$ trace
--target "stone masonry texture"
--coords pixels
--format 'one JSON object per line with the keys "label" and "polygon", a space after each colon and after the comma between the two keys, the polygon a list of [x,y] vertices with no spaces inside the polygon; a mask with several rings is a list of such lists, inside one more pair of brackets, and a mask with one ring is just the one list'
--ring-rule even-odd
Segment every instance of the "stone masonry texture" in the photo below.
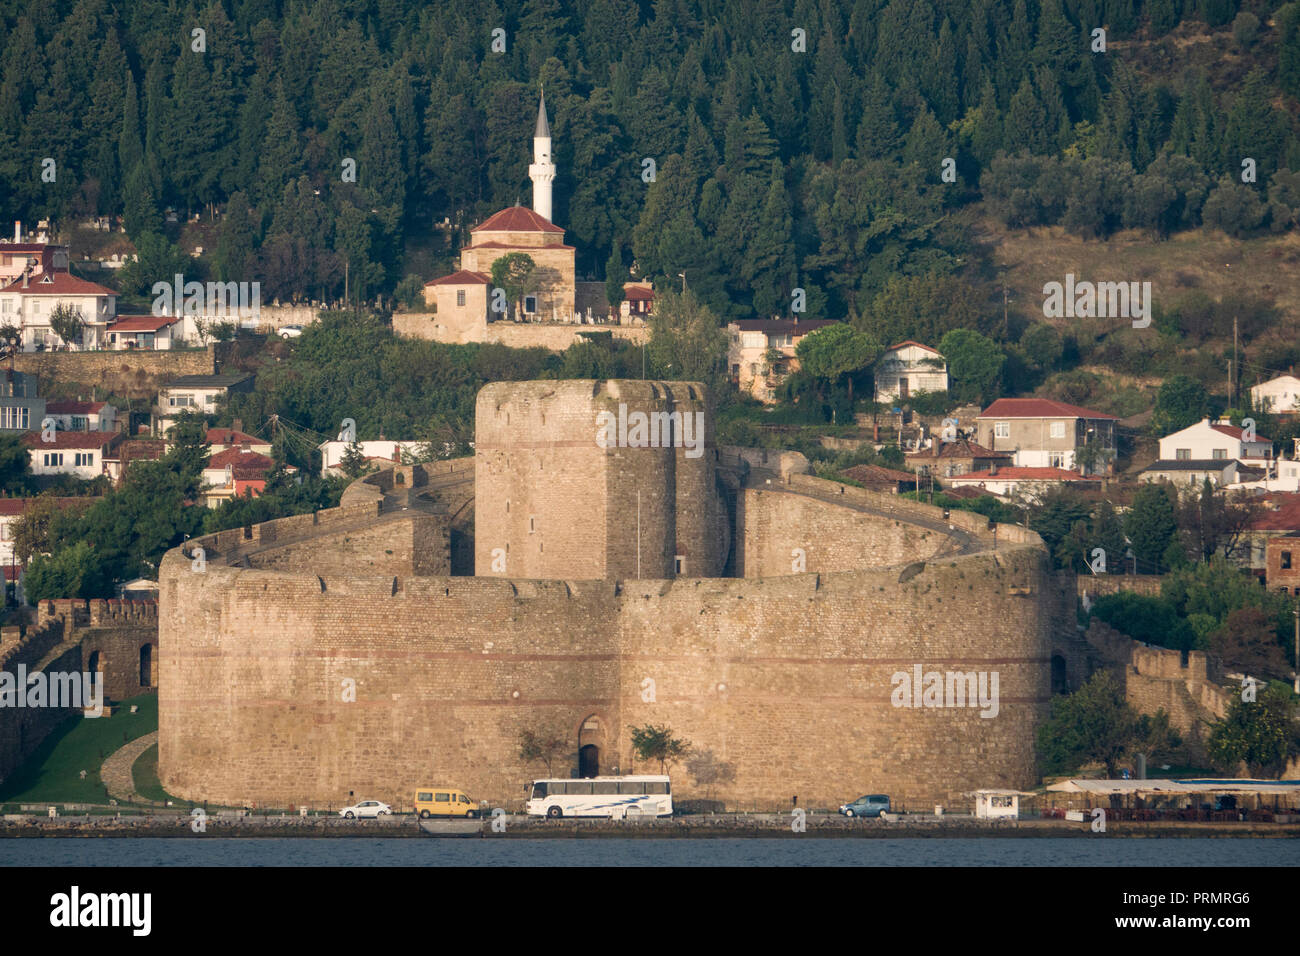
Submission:
{"label": "stone masonry texture", "polygon": [[[160,567],[160,776],[169,792],[188,799],[235,805],[337,807],[352,799],[373,798],[406,808],[416,787],[450,784],[494,805],[519,808],[527,781],[547,775],[544,765],[519,760],[520,732],[553,732],[572,745],[598,743],[600,773],[658,772],[633,760],[630,728],[653,722],[735,767],[735,780],[708,788],[732,808],[829,807],[868,792],[889,793],[901,807],[959,806],[979,787],[1025,788],[1035,783],[1034,736],[1050,697],[1051,611],[1060,600],[1041,541],[1021,529],[998,527],[953,513],[974,545],[948,557],[938,510],[852,489],[844,504],[808,496],[844,494],[817,478],[743,489],[736,507],[737,578],[672,572],[683,528],[718,569],[728,533],[718,501],[697,510],[702,494],[714,499],[713,475],[702,473],[682,490],[677,456],[660,456],[636,473],[662,490],[642,500],[642,579],[627,575],[626,534],[609,523],[610,507],[626,508],[626,490],[606,481],[609,457],[590,453],[594,400],[655,401],[649,385],[707,407],[707,395],[682,383],[531,383],[489,385],[480,396],[474,511],[477,578],[447,574],[447,523],[438,516],[384,509],[393,482],[373,479],[332,512],[260,525],[199,539],[167,554]],[[892,675],[924,671],[998,673],[998,714],[982,718],[978,707],[895,707]],[[513,544],[505,575],[484,575],[485,528],[495,547]],[[704,797],[705,790],[680,763],[670,768],[676,798]],[[542,521],[549,536],[537,559],[519,556],[529,546],[528,517]],[[668,560],[647,569],[647,535]],[[792,570],[790,551],[806,549],[806,571]],[[560,758],[553,773],[567,777],[577,760]],[[190,558],[194,545],[206,549],[203,571]]]}

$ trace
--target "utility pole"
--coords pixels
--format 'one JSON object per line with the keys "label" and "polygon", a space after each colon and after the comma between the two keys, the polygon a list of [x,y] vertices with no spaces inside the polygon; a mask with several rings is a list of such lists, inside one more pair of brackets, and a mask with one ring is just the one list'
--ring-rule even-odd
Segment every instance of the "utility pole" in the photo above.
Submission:
{"label": "utility pole", "polygon": [[1300,597],[1298,597],[1296,606],[1294,610],[1296,624],[1295,627],[1295,667],[1296,673],[1294,683],[1294,692],[1300,696]]}
{"label": "utility pole", "polygon": [[1233,366],[1235,374],[1235,378],[1233,384],[1233,390],[1229,397],[1229,405],[1234,404],[1240,377],[1240,371],[1238,351],[1238,318],[1234,314],[1234,345]]}

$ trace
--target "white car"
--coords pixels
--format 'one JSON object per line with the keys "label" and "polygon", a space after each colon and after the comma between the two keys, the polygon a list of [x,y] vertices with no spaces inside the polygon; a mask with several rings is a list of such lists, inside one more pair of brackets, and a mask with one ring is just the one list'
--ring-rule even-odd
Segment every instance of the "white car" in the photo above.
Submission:
{"label": "white car", "polygon": [[356,805],[339,810],[339,815],[347,819],[364,818],[374,818],[393,814],[390,806],[378,801],[362,801]]}
{"label": "white car", "polygon": [[277,332],[280,337],[287,340],[291,338],[299,337],[302,333],[303,329],[302,325],[290,324],[281,327]]}

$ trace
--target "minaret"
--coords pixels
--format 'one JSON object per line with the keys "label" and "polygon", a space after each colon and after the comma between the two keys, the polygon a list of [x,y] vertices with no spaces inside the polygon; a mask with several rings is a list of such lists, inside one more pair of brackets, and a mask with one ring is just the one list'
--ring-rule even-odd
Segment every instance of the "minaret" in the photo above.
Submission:
{"label": "minaret", "polygon": [[534,138],[534,161],[529,168],[529,175],[533,183],[533,210],[548,221],[552,220],[552,184],[557,170],[551,159],[551,137],[547,119],[543,92],[539,104],[539,109]]}

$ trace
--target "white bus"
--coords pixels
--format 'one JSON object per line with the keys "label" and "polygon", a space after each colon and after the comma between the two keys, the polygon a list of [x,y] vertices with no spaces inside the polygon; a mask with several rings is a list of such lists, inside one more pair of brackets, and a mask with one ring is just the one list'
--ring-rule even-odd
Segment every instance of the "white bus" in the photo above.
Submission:
{"label": "white bus", "polygon": [[530,784],[526,810],[528,814],[553,818],[568,817],[603,817],[623,819],[630,815],[671,816],[673,811],[669,777],[664,775],[635,775],[578,779],[551,779],[535,780]]}

